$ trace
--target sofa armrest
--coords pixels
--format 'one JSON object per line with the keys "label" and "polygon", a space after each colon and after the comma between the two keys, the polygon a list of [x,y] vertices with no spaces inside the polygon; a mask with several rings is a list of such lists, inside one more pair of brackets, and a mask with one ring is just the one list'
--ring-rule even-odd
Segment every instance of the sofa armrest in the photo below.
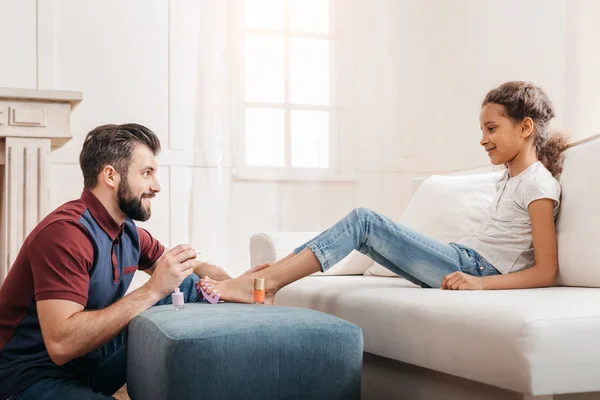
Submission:
{"label": "sofa armrest", "polygon": [[251,267],[260,264],[267,262],[274,262],[283,258],[294,251],[294,249],[310,240],[319,234],[319,232],[261,232],[252,235],[250,239],[250,249]]}
{"label": "sofa armrest", "polygon": [[[283,258],[294,251],[294,249],[318,235],[321,232],[260,232],[252,235],[250,239],[250,253],[251,267],[260,264],[267,262],[274,262]],[[313,275],[361,275],[374,264],[373,260],[357,251],[353,251],[338,263],[332,267],[325,273],[320,272]]]}

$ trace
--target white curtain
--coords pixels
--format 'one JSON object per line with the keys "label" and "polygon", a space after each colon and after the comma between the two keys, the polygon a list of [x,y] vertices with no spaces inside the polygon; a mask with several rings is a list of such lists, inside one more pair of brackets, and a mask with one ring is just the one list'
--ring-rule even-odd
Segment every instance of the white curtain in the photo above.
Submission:
{"label": "white curtain", "polygon": [[239,118],[239,102],[234,93],[244,93],[232,77],[241,56],[240,49],[232,48],[233,35],[241,28],[235,1],[203,0],[195,6],[200,15],[196,53],[189,54],[190,62],[197,67],[197,75],[193,77],[195,113],[193,120],[194,167],[191,172],[192,186],[189,205],[189,224],[185,228],[192,244],[209,260],[222,266],[235,275],[249,267],[248,240],[252,233],[260,231],[321,231],[355,206],[371,206],[389,214],[398,210],[401,200],[392,198],[400,184],[390,172],[400,172],[402,161],[412,154],[410,135],[403,135],[403,116],[410,112],[410,104],[403,90],[407,74],[403,55],[406,39],[402,31],[403,8],[408,2],[392,0],[334,0],[330,11],[333,15],[335,38],[331,47],[333,92],[330,97],[338,113],[337,128],[343,162],[342,171],[345,177],[354,176],[355,182],[322,182],[250,181],[232,179],[238,161],[236,122]]}

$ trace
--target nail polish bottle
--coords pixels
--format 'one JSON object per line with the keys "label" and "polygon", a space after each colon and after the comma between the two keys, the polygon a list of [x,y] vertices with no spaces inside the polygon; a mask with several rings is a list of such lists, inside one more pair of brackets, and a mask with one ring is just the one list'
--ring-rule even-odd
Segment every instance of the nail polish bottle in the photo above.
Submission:
{"label": "nail polish bottle", "polygon": [[265,296],[265,279],[261,278],[256,278],[254,281],[254,300],[255,304],[264,304]]}
{"label": "nail polish bottle", "polygon": [[173,307],[177,310],[183,309],[184,307],[184,300],[183,293],[181,293],[179,288],[175,288],[175,290],[173,294],[172,295],[172,301]]}

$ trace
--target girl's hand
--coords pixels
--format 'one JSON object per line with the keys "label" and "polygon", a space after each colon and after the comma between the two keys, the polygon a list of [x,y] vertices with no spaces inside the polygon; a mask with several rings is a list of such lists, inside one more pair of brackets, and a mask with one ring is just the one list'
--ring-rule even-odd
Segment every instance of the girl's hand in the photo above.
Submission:
{"label": "girl's hand", "polygon": [[483,290],[483,280],[479,277],[474,276],[466,274],[462,272],[456,272],[452,273],[445,276],[441,284],[441,290]]}

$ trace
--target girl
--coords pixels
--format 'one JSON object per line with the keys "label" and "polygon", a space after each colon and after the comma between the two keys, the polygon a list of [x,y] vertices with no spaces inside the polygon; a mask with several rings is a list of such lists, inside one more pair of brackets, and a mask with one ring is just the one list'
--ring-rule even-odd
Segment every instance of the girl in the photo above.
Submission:
{"label": "girl", "polygon": [[199,281],[198,288],[212,301],[219,300],[253,303],[253,278],[266,278],[266,304],[272,304],[277,291],[288,284],[318,271],[326,271],[355,249],[397,274],[422,287],[460,290],[529,288],[550,286],[554,283],[558,269],[555,222],[559,208],[561,188],[556,178],[562,170],[563,151],[568,147],[566,135],[549,133],[549,122],[555,115],[552,104],[542,89],[528,82],[507,82],[489,92],[484,99],[480,113],[481,142],[493,165],[505,165],[506,169],[484,224],[470,236],[449,244],[442,243],[394,222],[382,215],[365,208],[355,209],[332,227],[298,248],[291,254],[262,271],[224,281],[217,281],[207,277]]}

